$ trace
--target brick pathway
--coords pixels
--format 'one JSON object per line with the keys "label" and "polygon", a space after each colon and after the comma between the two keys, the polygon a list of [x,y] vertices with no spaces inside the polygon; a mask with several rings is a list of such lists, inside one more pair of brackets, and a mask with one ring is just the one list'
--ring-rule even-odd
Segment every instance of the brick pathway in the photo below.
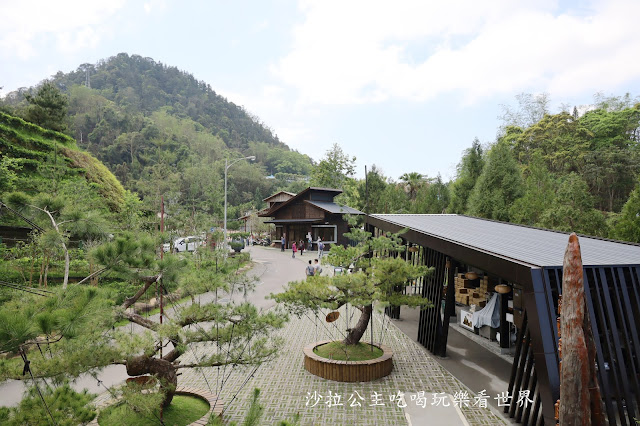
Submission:
{"label": "brick pathway", "polygon": [[[409,338],[387,319],[383,321],[382,312],[374,313],[374,340],[390,345],[394,352],[394,370],[390,376],[370,383],[341,383],[328,381],[310,374],[304,369],[302,350],[306,343],[329,338],[339,338],[341,329],[346,328],[346,314],[343,306],[340,319],[332,324],[324,323],[324,315],[316,320],[314,316],[298,319],[294,316],[279,334],[285,341],[285,346],[279,358],[258,368],[252,379],[240,390],[242,384],[252,371],[246,367],[227,368],[225,384],[221,385],[224,368],[208,368],[186,371],[179,377],[179,385],[202,388],[215,394],[218,390],[225,403],[224,419],[241,421],[247,407],[246,403],[253,388],[261,388],[261,403],[265,407],[263,424],[273,424],[280,420],[292,419],[294,414],[300,413],[302,425],[334,425],[341,424],[374,425],[398,425],[407,424],[404,411],[397,403],[390,401],[390,396],[401,392],[406,394],[424,391],[428,399],[426,404],[432,404],[432,393],[444,392],[452,395],[459,391],[468,391],[472,399],[474,395],[460,382],[443,368],[416,343]],[[462,407],[462,411],[470,425],[497,425],[505,423],[490,410],[477,407]],[[333,395],[340,395],[343,406],[328,406],[328,397],[330,390]],[[382,395],[383,406],[369,406],[373,403],[372,395],[376,392]],[[312,406],[317,401],[307,397],[315,392],[322,397],[316,405]],[[193,355],[191,351],[184,356],[187,363]],[[362,406],[350,407],[355,398]],[[356,323],[358,312],[351,318],[351,325]],[[417,404],[406,397],[406,404]],[[197,352],[204,351],[205,347],[201,345]],[[357,393],[365,399],[359,401]],[[369,340],[370,330],[365,334]],[[354,313],[351,307],[349,315]],[[237,391],[237,398],[232,400]]]}
{"label": "brick pathway", "polygon": [[[302,425],[408,425],[404,410],[389,398],[399,392],[406,394],[406,404],[413,404],[408,408],[416,408],[416,402],[408,396],[423,391],[427,399],[427,411],[434,393],[443,392],[452,395],[459,391],[467,391],[472,399],[474,394],[443,367],[422,347],[402,332],[379,311],[375,310],[373,321],[373,340],[390,346],[394,354],[394,369],[390,376],[368,383],[341,383],[328,381],[308,373],[303,366],[303,349],[305,345],[317,341],[329,339],[339,340],[343,337],[340,331],[347,328],[347,317],[351,326],[357,321],[359,312],[351,307],[343,307],[338,321],[328,324],[323,320],[328,310],[316,317],[312,314],[299,318],[293,317],[278,334],[285,341],[281,355],[277,359],[259,367],[250,378],[253,369],[248,367],[225,367],[182,370],[178,380],[178,386],[200,389],[220,396],[224,401],[224,419],[241,422],[248,407],[248,402],[253,388],[261,389],[261,404],[265,407],[262,424],[274,424],[281,420],[291,420],[296,413],[300,415]],[[462,411],[469,425],[497,425],[506,423],[489,409],[476,407],[462,407]],[[279,282],[289,281],[283,274],[292,268],[301,273],[303,262],[283,254],[281,259],[268,259],[269,269],[278,269]],[[208,344],[193,345],[181,359],[185,364],[197,357],[215,350],[215,346]],[[330,392],[341,397],[339,406],[328,406]],[[93,402],[101,406],[110,398],[106,391]],[[384,406],[370,406],[374,401],[371,396],[378,393]],[[256,252],[256,257],[271,255],[273,250],[264,249],[264,253]],[[313,394],[323,397],[317,401],[308,397]],[[370,340],[370,330],[366,330],[365,339]]]}

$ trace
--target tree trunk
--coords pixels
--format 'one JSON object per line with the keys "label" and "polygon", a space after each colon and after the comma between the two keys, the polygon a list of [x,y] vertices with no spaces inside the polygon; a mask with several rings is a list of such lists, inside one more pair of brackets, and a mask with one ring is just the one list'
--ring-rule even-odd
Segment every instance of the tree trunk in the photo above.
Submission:
{"label": "tree trunk", "polygon": [[[66,290],[68,282],[69,272],[69,267],[70,263],[69,254],[66,244],[63,241],[61,242],[65,257],[65,267],[63,283],[63,290],[67,291]],[[53,226],[57,233],[63,236],[63,235],[60,231],[59,227],[51,213],[46,209],[41,209],[37,207],[33,206],[37,209],[42,211],[48,215]],[[46,286],[46,272],[45,274],[45,288]]]}
{"label": "tree trunk", "polygon": [[46,252],[43,251],[43,256],[40,270],[39,281],[39,288],[42,287],[44,274],[45,265],[46,261],[46,256],[47,258]]}
{"label": "tree trunk", "polygon": [[32,241],[32,248],[31,263],[29,277],[29,285],[31,288],[32,284],[33,277],[34,265],[36,256],[35,255],[35,245]]}
{"label": "tree trunk", "polygon": [[563,268],[561,324],[562,361],[560,375],[560,396],[559,421],[561,425],[604,425],[609,423],[605,417],[595,369],[595,346],[589,319],[589,313],[585,302],[583,278],[583,268],[578,237],[571,233],[565,255]]}
{"label": "tree trunk", "polygon": [[160,389],[165,395],[161,406],[167,407],[172,401],[177,385],[177,370],[174,364],[165,360],[144,355],[137,357],[127,360],[126,367],[127,374],[131,376],[138,376],[146,374],[152,374],[157,378],[160,384]]}
{"label": "tree trunk", "polygon": [[49,265],[49,257],[47,254],[45,261],[44,275],[43,278],[44,287],[47,288],[48,273]]}
{"label": "tree trunk", "polygon": [[69,253],[66,244],[63,242],[61,242],[64,253],[65,259],[64,275],[63,282],[63,287],[62,285],[63,290],[67,290],[68,281],[69,277],[70,261]]}
{"label": "tree trunk", "polygon": [[348,335],[342,342],[348,345],[354,345],[358,343],[364,334],[370,321],[371,317],[372,309],[372,305],[368,305],[363,307],[361,315],[355,327],[348,331]]}

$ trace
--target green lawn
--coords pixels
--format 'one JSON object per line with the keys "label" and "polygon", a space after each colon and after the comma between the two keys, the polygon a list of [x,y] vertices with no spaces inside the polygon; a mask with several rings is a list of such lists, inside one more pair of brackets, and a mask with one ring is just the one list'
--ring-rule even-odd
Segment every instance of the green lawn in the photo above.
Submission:
{"label": "green lawn", "polygon": [[355,345],[346,345],[340,341],[332,342],[314,348],[314,353],[322,357],[335,360],[360,361],[374,359],[383,355],[383,351],[379,348],[365,343],[360,342]]}
{"label": "green lawn", "polygon": [[[197,420],[207,413],[209,409],[208,403],[201,399],[189,396],[180,395],[176,395],[169,406],[163,412],[163,421],[166,426],[180,426],[187,425]],[[118,426],[125,425],[148,426],[156,426],[160,423],[155,416],[147,417],[141,415],[133,412],[126,404],[122,403],[108,408],[102,411],[99,416],[98,421],[99,425],[104,426]]]}

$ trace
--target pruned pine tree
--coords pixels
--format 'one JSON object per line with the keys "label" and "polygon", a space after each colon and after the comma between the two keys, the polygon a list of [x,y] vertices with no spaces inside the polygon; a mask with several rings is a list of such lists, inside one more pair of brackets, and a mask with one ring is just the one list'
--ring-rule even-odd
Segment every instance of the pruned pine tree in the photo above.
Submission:
{"label": "pruned pine tree", "polygon": [[103,212],[77,203],[76,200],[60,195],[53,195],[41,193],[34,197],[22,192],[14,192],[6,195],[6,203],[30,217],[37,227],[39,232],[37,236],[39,245],[45,252],[43,268],[48,268],[48,253],[61,249],[64,260],[63,290],[67,289],[69,277],[70,260],[68,245],[69,237],[99,239],[105,236],[108,231],[107,223]]}
{"label": "pruned pine tree", "polygon": [[288,311],[299,316],[310,310],[317,312],[321,309],[337,309],[346,304],[350,304],[360,310],[361,314],[355,326],[347,331],[343,344],[354,345],[360,342],[369,324],[374,304],[378,303],[382,306],[412,306],[433,307],[432,303],[419,295],[403,294],[397,290],[406,285],[412,280],[430,275],[434,268],[413,265],[399,256],[405,248],[398,234],[392,234],[373,238],[370,233],[360,229],[353,229],[350,233],[344,234],[350,239],[359,243],[355,246],[345,247],[338,245],[333,245],[326,258],[329,264],[347,269],[352,268],[354,272],[331,277],[322,275],[309,277],[304,281],[290,282],[283,293],[271,295],[277,302],[283,303]]}
{"label": "pruned pine tree", "polygon": [[[0,326],[0,350],[18,351],[38,340],[43,331],[38,328],[38,316],[51,315],[55,331],[46,351],[29,353],[32,370],[40,377],[76,377],[82,373],[113,364],[124,365],[130,376],[151,375],[157,379],[163,396],[161,405],[168,406],[174,395],[179,370],[186,368],[249,365],[256,365],[268,360],[275,355],[281,343],[279,339],[270,337],[273,331],[283,326],[287,317],[275,312],[261,313],[250,303],[218,303],[216,296],[211,301],[166,309],[162,324],[156,319],[136,312],[133,308],[143,297],[166,291],[183,296],[211,291],[221,297],[228,297],[236,292],[250,290],[253,282],[235,269],[225,274],[215,274],[213,260],[203,260],[199,269],[184,268],[184,263],[175,256],[165,256],[164,260],[156,260],[157,241],[149,236],[126,234],[94,249],[91,255],[100,268],[96,273],[114,273],[138,283],[136,292],[115,307],[108,291],[99,288],[71,285],[66,293],[60,292],[53,298],[15,301],[15,309],[2,309],[10,319],[12,325],[6,327]],[[21,370],[3,367],[0,363],[0,377],[21,378]],[[116,327],[124,320],[137,325],[136,331],[130,326]],[[194,351],[193,345],[209,345],[206,351]],[[185,277],[191,282],[180,292]],[[180,357],[188,353],[190,361],[186,362]]]}

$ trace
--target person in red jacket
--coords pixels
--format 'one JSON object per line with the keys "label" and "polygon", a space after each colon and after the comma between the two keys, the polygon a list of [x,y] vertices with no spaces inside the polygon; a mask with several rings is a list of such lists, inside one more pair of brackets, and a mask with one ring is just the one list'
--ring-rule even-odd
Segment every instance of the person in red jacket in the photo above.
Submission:
{"label": "person in red jacket", "polygon": [[297,249],[296,242],[294,241],[292,244],[292,258],[295,258],[295,253],[296,255]]}

